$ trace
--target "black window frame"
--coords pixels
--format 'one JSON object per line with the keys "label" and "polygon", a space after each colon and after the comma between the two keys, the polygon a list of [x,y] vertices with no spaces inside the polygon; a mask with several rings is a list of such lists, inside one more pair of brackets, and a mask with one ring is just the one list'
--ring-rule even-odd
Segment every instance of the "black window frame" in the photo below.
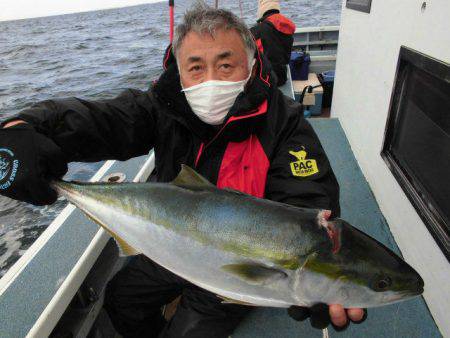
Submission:
{"label": "black window frame", "polygon": [[438,78],[443,79],[446,83],[450,83],[450,64],[444,62],[404,46],[401,46],[397,65],[397,69],[394,83],[386,126],[383,145],[381,155],[383,159],[428,229],[449,262],[450,262],[450,224],[448,224],[443,216],[433,204],[428,191],[421,186],[420,182],[416,181],[401,165],[396,159],[395,155],[392,151],[392,143],[394,139],[394,134],[397,129],[398,123],[400,119],[402,99],[403,99],[402,93],[405,89],[403,85],[405,76],[407,72],[403,71],[408,63]]}
{"label": "black window frame", "polygon": [[366,3],[349,3],[349,0],[346,0],[346,6],[347,8],[359,11],[366,13],[370,13],[371,9],[372,0],[360,0],[358,1],[363,1]]}

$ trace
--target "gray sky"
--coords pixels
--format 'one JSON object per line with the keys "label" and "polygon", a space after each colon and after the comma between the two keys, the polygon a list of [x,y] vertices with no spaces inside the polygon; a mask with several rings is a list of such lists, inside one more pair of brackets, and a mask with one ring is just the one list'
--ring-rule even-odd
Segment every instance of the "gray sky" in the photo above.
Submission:
{"label": "gray sky", "polygon": [[0,21],[46,16],[79,12],[110,8],[123,7],[146,3],[159,2],[163,0],[0,0]]}

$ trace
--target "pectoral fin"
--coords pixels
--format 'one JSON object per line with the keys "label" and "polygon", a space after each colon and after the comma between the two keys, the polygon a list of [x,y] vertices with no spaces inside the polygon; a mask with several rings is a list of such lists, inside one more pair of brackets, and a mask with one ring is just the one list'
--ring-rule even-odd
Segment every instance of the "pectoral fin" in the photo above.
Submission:
{"label": "pectoral fin", "polygon": [[263,285],[278,279],[287,277],[286,273],[280,270],[275,269],[261,265],[255,264],[231,264],[222,266],[221,269],[245,281],[250,284],[259,285]]}
{"label": "pectoral fin", "polygon": [[257,305],[250,303],[236,300],[223,296],[219,295],[215,295],[219,298],[223,299],[222,304],[234,304],[250,306],[257,306]]}

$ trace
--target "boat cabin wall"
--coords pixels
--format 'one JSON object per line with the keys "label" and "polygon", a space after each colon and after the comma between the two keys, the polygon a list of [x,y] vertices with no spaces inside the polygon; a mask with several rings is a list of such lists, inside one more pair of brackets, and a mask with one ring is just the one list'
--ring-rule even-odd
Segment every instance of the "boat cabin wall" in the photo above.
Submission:
{"label": "boat cabin wall", "polygon": [[450,311],[450,264],[436,243],[432,236],[380,155],[382,148],[389,109],[399,55],[400,47],[405,46],[447,63],[450,63],[450,1],[446,0],[421,1],[415,0],[373,0],[370,13],[365,13],[347,8],[344,0],[341,18],[341,26],[332,111],[331,116],[339,118],[354,153],[369,183],[405,259],[420,272],[425,281],[425,299],[436,322],[443,336],[450,336],[450,323],[448,315]]}

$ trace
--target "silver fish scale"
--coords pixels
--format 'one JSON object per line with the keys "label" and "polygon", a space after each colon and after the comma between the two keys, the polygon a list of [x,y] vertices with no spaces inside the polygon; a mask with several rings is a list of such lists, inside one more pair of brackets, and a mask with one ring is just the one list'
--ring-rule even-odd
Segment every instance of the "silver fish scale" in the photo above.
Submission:
{"label": "silver fish scale", "polygon": [[[423,281],[413,269],[387,248],[342,220],[327,221],[327,212],[309,209],[302,209],[208,186],[179,187],[172,184],[153,183],[133,184],[75,184],[59,183],[55,186],[65,197],[104,227],[130,246],[181,277],[207,290],[227,298],[260,306],[287,307],[294,305],[310,306],[319,302],[331,304],[337,303],[347,307],[369,307],[392,303],[415,296],[423,292]],[[382,292],[375,289],[388,276],[393,285]]]}
{"label": "silver fish scale", "polygon": [[138,215],[145,219],[191,237],[200,241],[233,251],[240,248],[240,253],[246,252],[253,258],[260,258],[277,257],[281,259],[292,259],[305,256],[324,243],[328,244],[329,240],[325,231],[317,225],[317,213],[310,212],[307,219],[300,209],[262,199],[252,198],[246,195],[224,191],[213,188],[200,191],[171,185],[154,183],[147,183],[145,188],[141,187],[137,190],[136,184],[109,185],[105,190],[99,189],[97,193],[85,192],[95,198],[108,202],[114,201],[117,207],[130,214]]}

